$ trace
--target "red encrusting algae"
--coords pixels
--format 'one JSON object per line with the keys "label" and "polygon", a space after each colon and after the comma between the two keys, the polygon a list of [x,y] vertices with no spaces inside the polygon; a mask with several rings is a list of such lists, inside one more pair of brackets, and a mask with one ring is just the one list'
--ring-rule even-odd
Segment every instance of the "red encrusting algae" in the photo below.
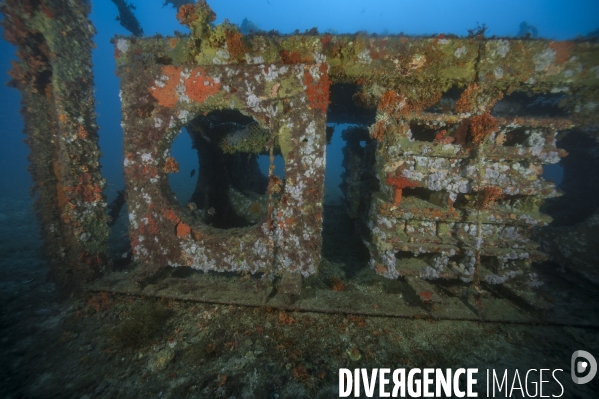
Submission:
{"label": "red encrusting algae", "polygon": [[162,73],[167,79],[162,81],[164,86],[160,87],[154,87],[150,88],[150,94],[157,100],[159,105],[167,108],[171,108],[175,106],[178,100],[175,89],[179,83],[181,68],[182,67],[166,66],[162,68]]}
{"label": "red encrusting algae", "polygon": [[228,28],[225,32],[226,39],[227,49],[231,57],[235,59],[239,58],[244,55],[248,51],[242,39],[243,35],[239,32],[234,31],[229,29]]}
{"label": "red encrusting algae", "polygon": [[487,187],[479,193],[479,205],[480,209],[487,209],[492,207],[496,205],[499,200],[503,199],[505,195],[504,195],[503,191],[500,187],[492,186]]}
{"label": "red encrusting algae", "polygon": [[180,219],[178,218],[173,210],[170,210],[163,212],[165,217],[169,220],[173,221],[176,223],[178,223]]}
{"label": "red encrusting algae", "polygon": [[304,73],[304,83],[306,86],[306,92],[309,102],[310,108],[320,110],[323,114],[326,113],[329,103],[329,90],[331,82],[328,76],[327,65],[321,64],[319,68],[321,73],[320,80],[315,82],[311,74],[307,69]]}
{"label": "red encrusting algae", "polygon": [[214,79],[208,76],[203,68],[193,68],[191,73],[191,77],[185,81],[186,95],[191,99],[199,103],[203,103],[208,97],[218,93],[221,85],[220,82],[215,82]]}
{"label": "red encrusting algae", "polygon": [[189,226],[182,222],[179,222],[176,227],[177,236],[183,238],[187,237],[191,232],[191,228]]}
{"label": "red encrusting algae", "polygon": [[476,144],[481,144],[489,134],[497,130],[498,128],[498,124],[495,118],[488,113],[471,117],[470,129],[469,130],[472,142]]}
{"label": "red encrusting algae", "polygon": [[184,25],[190,26],[192,22],[198,19],[197,10],[199,8],[199,4],[185,4],[180,7],[178,12],[176,16],[180,23]]}
{"label": "red encrusting algae", "polygon": [[463,113],[472,112],[476,105],[476,97],[479,90],[479,87],[477,83],[472,83],[464,90],[455,104],[454,109],[456,113]]}
{"label": "red encrusting algae", "polygon": [[181,219],[177,216],[173,210],[169,210],[164,212],[163,211],[164,216],[169,220],[173,221],[176,225],[175,230],[176,228],[176,233],[177,237],[184,238],[191,234],[191,227],[181,221]]}
{"label": "red encrusting algae", "polygon": [[394,206],[398,206],[401,202],[403,193],[402,190],[406,188],[412,188],[418,186],[418,182],[414,181],[402,176],[396,176],[388,175],[386,181],[387,184],[393,187],[394,190],[393,195],[393,200]]}
{"label": "red encrusting algae", "polygon": [[172,157],[168,157],[165,161],[165,163],[163,168],[166,173],[175,173],[179,172],[179,165],[177,161]]}
{"label": "red encrusting algae", "polygon": [[394,90],[389,90],[382,95],[378,104],[378,110],[389,114],[393,115],[397,112],[402,110],[406,103],[406,99],[404,95],[400,95]]}
{"label": "red encrusting algae", "polygon": [[[159,105],[168,108],[173,108],[177,103],[179,98],[176,89],[180,83],[182,78],[181,73],[184,68],[171,66],[164,66],[162,70],[163,77],[161,81],[163,86],[150,87],[150,94],[157,100]],[[213,78],[207,76],[206,71],[202,68],[198,67],[193,69],[189,78],[183,81],[186,89],[185,94],[191,99],[199,103],[203,102],[209,97],[219,92],[220,86],[220,82],[215,82]]]}
{"label": "red encrusting algae", "polygon": [[383,141],[386,130],[386,124],[384,120],[381,120],[377,122],[369,132],[371,138],[375,139],[381,142]]}

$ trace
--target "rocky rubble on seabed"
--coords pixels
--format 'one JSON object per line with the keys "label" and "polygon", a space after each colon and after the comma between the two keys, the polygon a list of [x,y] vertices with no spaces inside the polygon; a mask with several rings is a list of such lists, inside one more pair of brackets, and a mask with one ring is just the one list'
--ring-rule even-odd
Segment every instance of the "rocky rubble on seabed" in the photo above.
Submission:
{"label": "rocky rubble on seabed", "polygon": [[[5,398],[123,398],[146,397],[177,398],[327,398],[338,396],[338,369],[387,367],[392,369],[420,367],[449,368],[479,368],[479,378],[484,379],[486,368],[520,370],[547,368],[564,368],[561,380],[566,393],[592,399],[599,388],[599,378],[586,385],[575,386],[569,377],[572,348],[598,353],[599,337],[594,330],[581,328],[356,316],[284,312],[269,308],[254,308],[121,296],[99,293],[59,300],[53,285],[45,280],[46,269],[36,253],[39,244],[32,234],[23,234],[20,241],[1,245],[0,270],[4,277],[0,289],[0,390]],[[35,219],[28,213],[9,212],[10,220],[0,226],[0,233],[5,238],[23,231],[35,231]],[[481,379],[479,397],[485,396]]]}
{"label": "rocky rubble on seabed", "polygon": [[[51,284],[41,283],[17,297],[3,299],[0,388],[7,398],[71,398],[123,398],[153,396],[165,398],[201,397],[244,398],[326,398],[338,395],[338,368],[411,367],[438,367],[443,368],[478,367],[481,378],[486,368],[502,370],[564,367],[564,377],[569,375],[569,359],[572,347],[599,348],[595,331],[584,329],[468,322],[460,322],[282,312],[274,309],[250,308],[97,294],[61,302],[55,301]],[[567,392],[579,392],[582,397],[592,397],[597,388],[597,382],[575,387],[568,376],[561,379]]]}

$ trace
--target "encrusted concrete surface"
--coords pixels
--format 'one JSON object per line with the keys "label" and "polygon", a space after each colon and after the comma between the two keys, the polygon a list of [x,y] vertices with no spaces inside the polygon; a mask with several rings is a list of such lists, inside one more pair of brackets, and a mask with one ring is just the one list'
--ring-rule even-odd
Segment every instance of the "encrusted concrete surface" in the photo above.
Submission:
{"label": "encrusted concrete surface", "polygon": [[80,287],[109,269],[108,244],[108,230],[103,191],[105,182],[100,173],[98,138],[95,116],[91,62],[92,36],[96,31],[88,19],[89,3],[84,1],[51,0],[34,2],[6,0],[2,3],[4,38],[17,46],[19,61],[13,63],[10,83],[22,93],[22,113],[25,123],[26,142],[31,149],[29,170],[33,181],[32,194],[37,193],[36,210],[42,229],[45,251],[50,262],[53,276],[66,293]]}
{"label": "encrusted concrete surface", "polygon": [[[498,284],[517,277],[524,283],[535,285],[534,275],[528,272],[529,263],[545,259],[530,236],[533,228],[547,224],[551,220],[538,211],[544,199],[558,195],[552,184],[541,180],[542,165],[558,162],[566,153],[554,146],[558,134],[588,120],[587,110],[599,79],[595,71],[599,62],[595,44],[584,43],[473,38],[409,38],[405,37],[241,35],[233,24],[209,25],[214,16],[206,3],[180,8],[178,18],[192,29],[191,38],[114,39],[122,85],[129,201],[135,203],[130,213],[134,254],[150,271],[161,265],[185,265],[205,270],[300,271],[305,277],[316,271],[324,160],[324,119],[313,119],[326,111],[330,84],[355,83],[354,103],[377,109],[376,120],[368,128],[371,165],[346,161],[347,168],[371,168],[367,191],[355,188],[349,205],[354,215],[360,209],[365,238],[371,252],[371,267],[391,279],[401,275],[432,279],[440,277]],[[285,180],[280,197],[273,197],[270,182],[266,217],[251,229],[228,231],[231,242],[222,240],[219,233],[185,217],[185,209],[174,212],[166,197],[158,201],[153,192],[167,193],[164,176],[172,140],[192,118],[220,109],[234,109],[254,118],[261,134],[239,129],[220,138],[222,150],[254,154],[280,152],[285,159]],[[565,94],[560,100],[568,117],[541,117],[511,110],[500,99],[514,92],[539,96]],[[301,210],[313,224],[305,226],[290,209]],[[289,201],[299,190],[313,195],[294,198],[290,206]],[[410,253],[421,258],[423,262],[413,262]],[[167,219],[173,226],[160,225]]]}
{"label": "encrusted concrete surface", "polygon": [[[125,168],[132,246],[136,259],[150,268],[157,266],[188,266],[203,270],[262,272],[285,270],[300,272],[305,276],[315,273],[320,257],[320,234],[324,172],[325,119],[323,111],[313,101],[312,95],[327,98],[328,88],[322,66],[218,66],[188,67],[168,66],[149,68],[142,75],[135,53],[148,50],[119,38],[116,43],[119,54],[119,74],[122,80],[122,95],[124,111]],[[193,218],[189,209],[178,206],[170,191],[166,174],[171,159],[169,152],[172,142],[183,126],[199,115],[223,108],[239,110],[254,117],[256,121],[276,132],[257,150],[266,152],[276,144],[285,161],[285,184],[272,174],[269,181],[266,218],[252,228],[218,229]],[[207,132],[207,141],[221,139]],[[250,131],[235,133],[249,136]]]}

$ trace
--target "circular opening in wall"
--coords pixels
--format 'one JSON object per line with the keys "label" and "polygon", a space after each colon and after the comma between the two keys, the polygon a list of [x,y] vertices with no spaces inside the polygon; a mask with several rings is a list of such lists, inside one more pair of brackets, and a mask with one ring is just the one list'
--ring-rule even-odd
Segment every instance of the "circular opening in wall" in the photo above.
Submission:
{"label": "circular opening in wall", "polygon": [[[180,176],[173,174],[168,178],[173,193],[181,204],[189,209],[197,220],[217,228],[226,229],[253,226],[265,218],[268,205],[268,171],[271,133],[254,119],[235,110],[218,110],[196,117],[184,127],[186,134],[180,134],[173,143],[171,155],[178,161],[176,151],[183,151],[182,160],[189,161],[195,159],[195,164],[186,165],[185,169],[180,166]],[[275,171],[282,183],[284,176],[283,158],[278,155],[280,166],[275,159]],[[263,158],[268,163],[264,171],[259,164],[264,163]],[[189,148],[196,153],[189,156]],[[279,149],[274,149],[275,153],[280,154]]]}

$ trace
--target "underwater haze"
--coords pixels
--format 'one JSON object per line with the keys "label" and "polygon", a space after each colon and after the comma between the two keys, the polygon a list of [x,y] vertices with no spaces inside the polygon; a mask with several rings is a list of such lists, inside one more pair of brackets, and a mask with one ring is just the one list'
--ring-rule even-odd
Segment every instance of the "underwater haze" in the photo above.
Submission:
{"label": "underwater haze", "polygon": [[[159,92],[169,78],[164,70],[190,57],[193,40],[165,40],[155,47],[134,40],[121,19],[124,6],[134,14],[145,37],[190,35],[190,28],[177,22],[176,0],[90,0],[94,34],[92,51],[95,109],[108,218],[105,224],[101,185],[57,186],[55,220],[76,232],[62,240],[42,236],[29,164],[20,91],[0,84],[0,397],[15,398],[325,398],[340,397],[339,369],[478,368],[479,396],[484,397],[485,369],[507,370],[508,387],[496,397],[540,397],[512,386],[531,369],[534,381],[550,379],[547,391],[556,397],[599,398],[599,376],[586,385],[577,382],[573,355],[584,349],[599,359],[599,149],[597,127],[571,122],[563,99],[580,93],[587,106],[597,110],[597,86],[589,87],[581,75],[569,80],[518,81],[502,111],[491,115],[495,102],[485,97],[486,114],[478,115],[475,107],[458,112],[458,101],[477,99],[478,70],[486,42],[469,40],[471,83],[442,92],[431,107],[404,109],[421,117],[402,121],[405,136],[389,145],[380,136],[401,128],[384,124],[379,137],[376,127],[385,117],[397,118],[407,100],[385,85],[399,72],[398,60],[372,72],[371,100],[348,93],[363,84],[331,83],[322,69],[306,67],[297,89],[287,90],[285,82],[298,81],[287,67],[262,92],[286,101],[301,98],[301,117],[285,109],[287,121],[309,127],[306,114],[325,120],[310,100],[308,78],[314,76],[353,105],[328,108],[324,204],[306,203],[320,197],[319,170],[306,167],[309,162],[322,166],[322,155],[301,158],[286,170],[302,184],[286,180],[281,145],[255,154],[238,143],[250,136],[263,146],[267,130],[235,110],[219,110],[187,121],[187,105],[171,86],[178,108],[165,106],[154,96],[151,120],[130,101],[148,95],[148,88],[131,79],[146,49],[162,46],[180,58],[151,66],[165,74],[151,89]],[[469,37],[482,30],[484,38],[520,39],[525,53],[534,39],[581,40],[567,44],[588,57],[578,72],[598,71],[599,0],[206,0],[216,15],[214,26],[229,21],[244,34],[364,34],[373,37],[404,35],[415,37]],[[135,181],[134,155],[124,156],[122,108],[140,111],[128,124],[127,149],[150,137],[140,126],[167,130],[163,114],[187,123],[164,156],[164,166],[151,154],[143,154],[166,172],[168,161],[176,160],[166,176],[186,218],[157,202]],[[61,200],[62,191],[90,188],[95,202],[79,201],[79,208],[100,210],[85,220],[95,232],[108,225],[109,254],[104,258],[85,252],[97,243],[80,224],[90,214],[62,212],[77,205]],[[91,259],[100,273],[64,295],[50,266],[69,272]],[[236,162],[216,162],[209,178],[203,177],[200,157],[217,148],[222,161],[224,149],[209,140],[226,131]],[[269,69],[241,55],[222,88],[229,93],[228,79],[248,84],[251,68],[269,75]],[[223,190],[209,202],[208,188],[229,166],[245,187]],[[13,44],[0,39],[0,75],[5,83],[17,59]],[[214,204],[243,192],[244,215],[221,215]],[[316,147],[296,125],[288,140],[299,148]],[[451,47],[450,83],[464,63],[456,53],[467,46]],[[487,130],[488,148],[474,139],[475,117]],[[4,4],[41,7],[46,0],[0,0]],[[118,51],[121,80],[117,74],[114,38],[127,49]],[[234,108],[236,87],[230,96],[215,105]],[[490,97],[509,91],[499,79]],[[44,257],[47,241],[61,250]],[[390,104],[404,104],[388,112],[382,104],[385,96]],[[48,222],[44,231],[67,236]],[[404,173],[420,173],[421,186]],[[125,169],[130,197],[124,201]],[[409,81],[405,88],[429,88]],[[295,262],[310,266],[310,270],[292,267]],[[548,370],[561,370],[555,382]],[[210,144],[194,149],[201,138]],[[479,266],[488,275],[479,279]],[[198,80],[195,87],[212,85]]]}

